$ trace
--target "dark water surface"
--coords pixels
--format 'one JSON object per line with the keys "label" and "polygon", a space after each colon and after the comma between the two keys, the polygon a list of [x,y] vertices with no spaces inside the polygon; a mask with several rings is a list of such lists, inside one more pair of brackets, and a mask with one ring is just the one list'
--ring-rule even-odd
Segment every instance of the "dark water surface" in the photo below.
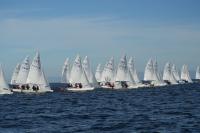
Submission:
{"label": "dark water surface", "polygon": [[5,133],[19,133],[23,132],[38,133],[61,133],[116,133],[153,132],[163,132],[161,133],[170,132],[195,132],[200,133],[200,84],[188,84],[184,85],[156,88],[148,88],[129,90],[119,90],[115,91],[109,90],[99,90],[88,92],[77,93],[67,92],[60,92],[41,94],[17,94],[0,96],[0,132]]}

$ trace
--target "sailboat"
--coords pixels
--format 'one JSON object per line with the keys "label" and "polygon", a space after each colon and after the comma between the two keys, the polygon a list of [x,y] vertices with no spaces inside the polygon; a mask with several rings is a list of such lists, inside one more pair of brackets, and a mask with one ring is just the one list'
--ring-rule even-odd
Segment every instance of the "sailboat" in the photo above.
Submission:
{"label": "sailboat", "polygon": [[90,84],[87,76],[86,75],[85,71],[83,69],[81,59],[79,55],[78,54],[73,64],[71,71],[70,79],[69,81],[71,85],[71,87],[67,88],[67,90],[72,91],[83,91],[94,90],[94,87]]}
{"label": "sailboat", "polygon": [[170,63],[168,62],[167,62],[164,68],[163,76],[163,80],[171,84],[178,84],[172,72],[172,67]]}
{"label": "sailboat", "polygon": [[53,91],[50,87],[47,81],[43,71],[42,68],[41,63],[40,56],[39,52],[36,52],[36,54],[34,58],[33,59],[27,79],[26,84],[26,86],[30,86],[28,87],[30,88],[22,89],[22,92],[26,92],[30,93],[35,92],[40,93],[49,92],[53,92]]}
{"label": "sailboat", "polygon": [[92,71],[89,60],[88,56],[86,56],[83,61],[82,64],[83,70],[84,70],[86,75],[88,79],[90,84],[93,86],[98,87],[98,84],[96,79]]}
{"label": "sailboat", "polygon": [[69,59],[68,57],[65,61],[64,65],[63,65],[61,79],[61,83],[67,83],[68,84],[69,83],[70,73],[70,68]]}
{"label": "sailboat", "polygon": [[98,64],[97,68],[96,69],[95,77],[98,83],[100,84],[101,82],[102,71],[101,70],[101,64]]}
{"label": "sailboat", "polygon": [[105,64],[101,77],[101,87],[104,88],[114,88],[115,76],[114,62],[114,58],[112,56],[109,61]]}
{"label": "sailboat", "polygon": [[18,75],[20,70],[20,66],[22,66],[18,63],[15,68],[13,72],[10,84],[12,85],[16,84]]}
{"label": "sailboat", "polygon": [[13,92],[12,93],[7,83],[6,82],[3,70],[2,66],[0,64],[0,95],[5,94],[12,94]]}
{"label": "sailboat", "polygon": [[127,76],[128,74],[127,60],[125,55],[123,56],[122,56],[118,65],[116,76],[115,83],[115,87],[116,89],[121,88],[128,88],[127,82],[128,80]]}
{"label": "sailboat", "polygon": [[132,88],[135,88],[137,84],[137,87],[142,87],[146,87],[146,85],[141,82],[138,76],[137,71],[135,67],[133,58],[131,56],[130,58],[127,65],[128,65],[128,67],[129,71],[134,83],[134,87]]}
{"label": "sailboat", "polygon": [[[21,83],[19,88],[16,88],[12,90],[16,92],[33,93],[40,93],[49,92],[53,92],[49,86],[45,76],[44,75],[43,71],[42,70],[40,58],[40,55],[38,51],[33,59],[32,63],[30,67],[30,70],[28,71],[28,75],[27,76],[26,81],[25,83]],[[20,72],[21,70],[22,69],[23,69],[21,66]],[[24,69],[27,70],[28,70],[28,69]],[[25,64],[27,64],[26,62]],[[23,63],[22,65],[24,65]],[[26,70],[25,72],[27,72]]]}
{"label": "sailboat", "polygon": [[29,56],[26,56],[21,65],[20,68],[16,81],[16,84],[20,84],[18,85],[22,84],[26,84],[27,79],[30,68],[29,60]]}
{"label": "sailboat", "polygon": [[200,80],[200,66],[198,66],[196,72],[196,79],[199,80]]}
{"label": "sailboat", "polygon": [[125,54],[124,56],[122,56],[118,65],[116,76],[115,83],[115,87],[113,88],[117,89],[132,88],[137,88],[136,82],[135,84],[132,74],[131,76],[131,74],[130,70],[128,68],[127,63],[127,59]]}
{"label": "sailboat", "polygon": [[189,72],[188,67],[187,65],[183,65],[182,67],[181,74],[181,80],[186,81],[184,82],[192,83],[192,80],[191,80]]}

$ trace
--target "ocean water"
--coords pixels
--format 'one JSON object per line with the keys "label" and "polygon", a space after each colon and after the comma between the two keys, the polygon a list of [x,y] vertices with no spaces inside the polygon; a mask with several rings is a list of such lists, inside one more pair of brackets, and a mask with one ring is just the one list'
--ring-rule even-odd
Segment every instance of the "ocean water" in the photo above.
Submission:
{"label": "ocean water", "polygon": [[60,92],[41,94],[17,94],[0,96],[0,132],[5,133],[25,133],[23,132],[32,133],[135,133],[148,132],[146,133],[157,132],[165,133],[182,132],[200,132],[200,84],[186,84],[188,85],[183,85],[153,88],[146,88],[130,90],[104,90],[100,89],[89,92],[81,92],[77,93],[69,92]]}

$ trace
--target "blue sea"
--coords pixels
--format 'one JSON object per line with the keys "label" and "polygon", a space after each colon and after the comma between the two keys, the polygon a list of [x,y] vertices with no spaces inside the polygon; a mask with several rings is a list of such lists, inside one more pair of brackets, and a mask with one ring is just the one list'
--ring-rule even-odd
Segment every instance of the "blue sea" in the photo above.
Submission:
{"label": "blue sea", "polygon": [[106,90],[98,89],[94,91],[86,92],[60,92],[40,94],[17,94],[0,96],[0,132],[3,133],[151,133],[155,132],[162,133],[185,133],[200,133],[200,84],[196,83],[194,84],[190,84],[152,88],[145,88],[129,90]]}

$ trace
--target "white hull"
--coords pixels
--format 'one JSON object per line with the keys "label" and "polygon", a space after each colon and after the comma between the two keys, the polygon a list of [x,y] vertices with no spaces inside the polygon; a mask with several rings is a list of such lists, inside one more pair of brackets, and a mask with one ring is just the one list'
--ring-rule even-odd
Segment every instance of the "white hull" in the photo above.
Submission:
{"label": "white hull", "polygon": [[110,87],[110,86],[103,85],[102,87],[101,85],[101,88],[108,89],[114,89],[114,87]]}
{"label": "white hull", "polygon": [[82,88],[67,88],[68,91],[78,92],[79,91],[91,91],[95,89],[94,87],[86,87]]}
{"label": "white hull", "polygon": [[0,89],[0,95],[9,94],[13,94],[13,92],[10,92],[12,91],[5,89],[7,90],[3,89]]}
{"label": "white hull", "polygon": [[17,92],[20,93],[18,92],[23,93],[40,93],[53,92],[53,90],[41,90],[35,91],[31,89],[27,90],[17,89],[12,89],[13,92]]}
{"label": "white hull", "polygon": [[43,91],[39,90],[37,91],[31,90],[23,90],[20,92],[25,93],[42,93],[53,92],[53,90],[41,90]]}
{"label": "white hull", "polygon": [[20,89],[12,89],[13,92],[22,92],[22,90]]}

